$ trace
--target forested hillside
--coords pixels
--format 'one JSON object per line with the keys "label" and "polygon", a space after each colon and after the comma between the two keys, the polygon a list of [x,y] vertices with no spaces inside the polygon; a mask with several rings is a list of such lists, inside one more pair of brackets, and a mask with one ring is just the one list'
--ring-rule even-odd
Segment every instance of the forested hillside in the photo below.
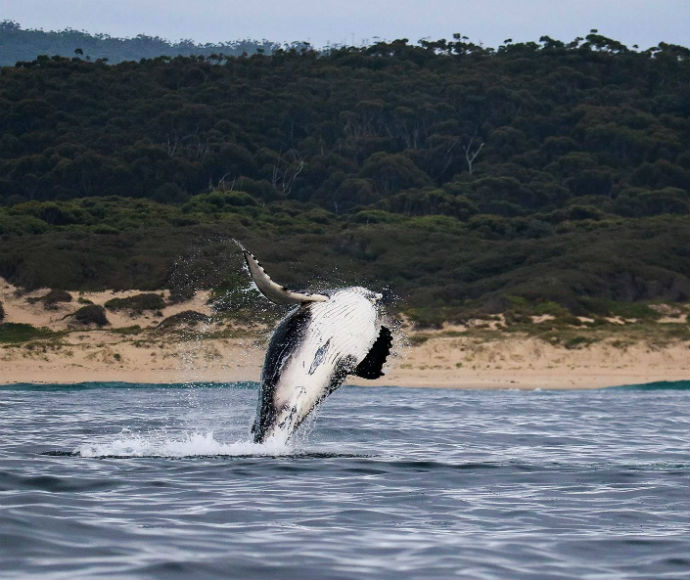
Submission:
{"label": "forested hillside", "polygon": [[564,306],[578,312],[611,308],[612,301],[687,300],[690,295],[688,222],[690,178],[690,50],[667,44],[640,53],[594,33],[566,44],[543,36],[539,43],[507,44],[496,50],[479,47],[463,37],[414,45],[401,41],[319,53],[309,50],[279,50],[270,55],[159,58],[119,64],[47,57],[0,69],[0,193],[1,275],[26,286],[153,288],[179,281],[180,271],[197,285],[236,285],[225,276],[232,251],[225,242],[232,236],[243,238],[288,283],[321,276],[325,283],[358,280],[392,288],[410,308],[456,311],[472,307],[499,310],[521,301]]}

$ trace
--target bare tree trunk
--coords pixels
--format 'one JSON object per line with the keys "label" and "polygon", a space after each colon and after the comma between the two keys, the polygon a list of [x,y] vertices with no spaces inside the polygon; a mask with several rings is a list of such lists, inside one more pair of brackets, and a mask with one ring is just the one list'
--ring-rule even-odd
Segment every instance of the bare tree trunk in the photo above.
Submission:
{"label": "bare tree trunk", "polygon": [[479,143],[473,151],[473,147],[475,144],[475,140],[473,136],[469,141],[467,145],[463,147],[468,168],[469,175],[472,175],[473,171],[473,163],[476,158],[483,147],[484,146],[484,142]]}

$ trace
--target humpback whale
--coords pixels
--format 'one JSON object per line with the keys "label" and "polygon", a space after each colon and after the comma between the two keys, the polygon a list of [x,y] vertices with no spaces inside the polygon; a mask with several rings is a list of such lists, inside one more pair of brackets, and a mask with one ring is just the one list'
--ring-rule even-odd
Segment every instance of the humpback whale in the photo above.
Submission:
{"label": "humpback whale", "polygon": [[251,276],[259,291],[268,299],[279,304],[287,304],[295,306],[277,326],[268,345],[261,376],[256,416],[252,429],[254,441],[260,443],[270,440],[287,442],[308,415],[351,374],[368,379],[376,379],[384,374],[382,370],[392,346],[392,333],[382,322],[381,294],[359,286],[342,288],[316,293],[296,292],[274,282],[267,274],[254,255],[237,242],[242,251]]}

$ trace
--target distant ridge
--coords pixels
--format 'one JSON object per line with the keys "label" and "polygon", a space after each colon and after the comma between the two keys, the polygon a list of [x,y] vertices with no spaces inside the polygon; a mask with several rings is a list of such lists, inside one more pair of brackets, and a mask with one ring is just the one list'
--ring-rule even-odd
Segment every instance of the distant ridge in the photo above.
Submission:
{"label": "distant ridge", "polygon": [[254,40],[246,39],[215,43],[198,44],[188,39],[172,42],[160,37],[141,34],[133,38],[119,38],[100,33],[93,34],[68,28],[60,31],[48,31],[33,29],[22,29],[19,23],[8,20],[0,21],[0,66],[13,66],[18,62],[35,60],[39,55],[70,57],[78,57],[87,60],[96,60],[103,59],[112,64],[127,61],[138,61],[144,58],[154,58],[162,56],[209,56],[215,54],[230,56],[250,55],[261,52],[270,53],[279,48],[279,44],[266,40]]}

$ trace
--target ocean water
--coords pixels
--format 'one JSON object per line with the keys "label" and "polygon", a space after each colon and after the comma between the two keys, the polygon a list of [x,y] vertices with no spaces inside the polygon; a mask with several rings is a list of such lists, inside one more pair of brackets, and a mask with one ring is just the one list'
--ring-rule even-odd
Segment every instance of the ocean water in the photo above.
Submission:
{"label": "ocean water", "polygon": [[572,391],[485,391],[344,387],[332,395],[292,446],[270,448],[248,442],[256,401],[256,384],[154,386],[94,383],[69,387],[20,385],[0,388],[0,578],[76,579],[85,578],[366,578],[370,579],[427,578],[589,578],[689,578],[690,572],[690,393],[687,383],[659,384],[651,387]]}

